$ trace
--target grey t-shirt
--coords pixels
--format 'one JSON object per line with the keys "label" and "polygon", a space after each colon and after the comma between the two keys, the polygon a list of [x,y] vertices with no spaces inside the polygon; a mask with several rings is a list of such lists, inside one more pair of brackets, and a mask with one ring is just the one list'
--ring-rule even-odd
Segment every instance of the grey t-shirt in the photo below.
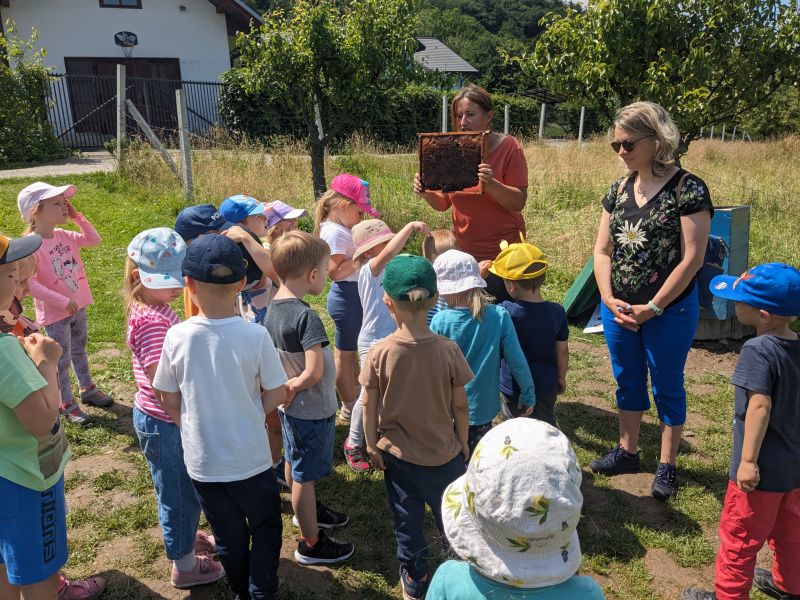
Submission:
{"label": "grey t-shirt", "polygon": [[328,338],[320,317],[312,310],[308,304],[298,299],[280,299],[272,302],[267,313],[265,325],[272,339],[280,357],[288,378],[293,378],[300,374],[305,366],[305,351],[318,344],[322,344],[323,362],[323,372],[321,380],[309,389],[298,392],[291,404],[282,410],[286,414],[299,419],[313,420],[329,418],[336,413],[337,405],[335,386],[335,365]]}
{"label": "grey t-shirt", "polygon": [[747,390],[770,396],[772,405],[768,426],[758,458],[760,481],[756,489],[771,492],[787,492],[800,488],[800,340],[792,340],[769,335],[762,335],[749,340],[743,346],[732,380],[735,387],[734,403],[734,438],[730,478],[735,481],[741,459],[748,399]]}

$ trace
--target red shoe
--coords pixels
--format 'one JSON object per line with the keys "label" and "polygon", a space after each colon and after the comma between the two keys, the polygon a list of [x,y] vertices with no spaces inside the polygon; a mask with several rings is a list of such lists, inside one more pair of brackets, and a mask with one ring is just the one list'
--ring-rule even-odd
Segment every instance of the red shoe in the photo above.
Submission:
{"label": "red shoe", "polygon": [[203,554],[212,555],[216,553],[216,545],[214,536],[208,534],[201,530],[197,530],[194,548],[195,554]]}
{"label": "red shoe", "polygon": [[372,468],[370,464],[364,446],[349,446],[349,438],[346,438],[343,446],[345,458],[350,469],[358,473],[364,472],[369,470]]}
{"label": "red shoe", "polygon": [[106,586],[105,580],[101,577],[92,577],[80,580],[70,580],[61,572],[59,572],[59,580],[57,588],[57,600],[92,600],[98,597],[104,590]]}

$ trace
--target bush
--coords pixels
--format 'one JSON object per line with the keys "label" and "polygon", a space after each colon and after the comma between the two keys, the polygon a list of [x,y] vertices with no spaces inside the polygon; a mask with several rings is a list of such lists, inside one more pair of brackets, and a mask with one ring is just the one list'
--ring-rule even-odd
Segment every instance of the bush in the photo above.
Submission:
{"label": "bush", "polygon": [[32,43],[36,38],[35,30],[29,42],[17,38],[13,23],[9,20],[6,24],[6,36],[0,36],[0,166],[21,163],[38,162],[70,155],[70,151],[56,138],[47,119],[47,91],[49,83],[49,73],[42,63],[44,51],[32,52]]}

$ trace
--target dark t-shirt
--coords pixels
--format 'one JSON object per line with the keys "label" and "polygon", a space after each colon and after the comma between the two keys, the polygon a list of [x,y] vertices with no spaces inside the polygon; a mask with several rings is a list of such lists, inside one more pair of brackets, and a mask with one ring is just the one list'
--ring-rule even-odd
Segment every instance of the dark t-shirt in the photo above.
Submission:
{"label": "dark t-shirt", "polygon": [[322,345],[323,363],[323,375],[319,382],[310,388],[298,392],[289,406],[282,409],[286,414],[296,418],[310,420],[330,418],[338,408],[335,391],[335,365],[325,328],[319,316],[312,310],[308,304],[298,299],[280,299],[272,302],[267,313],[265,324],[281,359],[288,378],[297,377],[305,367],[305,351],[318,344]]}
{"label": "dark t-shirt", "polygon": [[791,340],[769,335],[762,335],[749,340],[743,346],[732,380],[735,387],[732,461],[729,475],[731,480],[735,481],[741,459],[745,425],[745,418],[748,405],[747,390],[770,396],[772,405],[768,426],[759,455],[758,463],[760,474],[760,481],[756,489],[771,492],[785,492],[800,489],[800,340]]}
{"label": "dark t-shirt", "polygon": [[[677,185],[685,171],[680,169],[642,208],[635,203],[633,186],[635,174],[627,178],[624,190],[618,192],[622,180],[615,181],[602,201],[604,209],[611,214],[610,227],[613,246],[611,265],[611,283],[614,297],[632,304],[645,304],[654,297],[681,259],[681,231],[680,218],[705,210],[713,211],[708,188],[702,180],[690,173],[684,180],[678,203],[675,198]],[[694,284],[694,279],[687,287],[671,304],[677,303],[689,294]]]}
{"label": "dark t-shirt", "polygon": [[[566,312],[559,303],[546,301],[537,303],[517,300],[512,302],[504,302],[500,305],[507,310],[511,318],[533,378],[535,391],[537,398],[553,398],[557,395],[558,385],[558,374],[556,348],[556,341],[567,341],[569,334]],[[504,359],[501,363],[501,373],[500,388],[502,392],[518,401],[520,388],[513,379]]]}

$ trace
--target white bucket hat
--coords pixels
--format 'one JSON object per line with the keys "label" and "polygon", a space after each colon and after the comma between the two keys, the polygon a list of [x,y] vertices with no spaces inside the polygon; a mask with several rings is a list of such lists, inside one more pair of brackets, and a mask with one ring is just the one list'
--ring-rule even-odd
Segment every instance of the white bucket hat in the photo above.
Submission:
{"label": "white bucket hat", "polygon": [[485,288],[487,284],[480,274],[479,266],[474,257],[461,251],[452,249],[443,253],[436,258],[433,264],[437,277],[438,292],[443,295],[456,294],[475,288]]}
{"label": "white bucket hat", "polygon": [[484,576],[502,584],[523,588],[538,588],[560,584],[575,575],[581,563],[581,553],[576,530],[583,500],[580,488],[582,477],[574,452],[566,436],[554,427],[541,421],[528,418],[516,418],[504,422],[487,433],[476,447],[466,473],[447,487],[442,498],[442,514],[446,536],[455,552]]}

